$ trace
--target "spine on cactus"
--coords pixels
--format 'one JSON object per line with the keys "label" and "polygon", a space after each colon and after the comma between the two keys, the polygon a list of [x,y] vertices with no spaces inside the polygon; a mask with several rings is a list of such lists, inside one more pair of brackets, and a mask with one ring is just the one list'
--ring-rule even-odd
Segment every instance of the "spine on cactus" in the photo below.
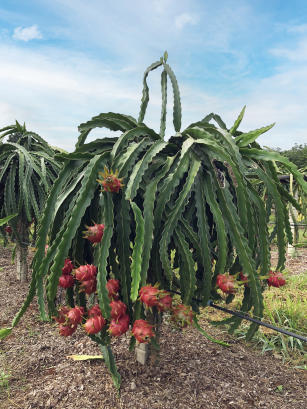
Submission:
{"label": "spine on cactus", "polygon": [[[57,295],[59,291],[69,291],[70,306],[83,309],[82,322],[87,320],[86,331],[91,338],[100,345],[116,386],[120,386],[120,379],[110,345],[111,336],[121,336],[131,326],[134,336],[133,341],[154,343],[156,338],[152,324],[143,322],[150,307],[159,315],[165,310],[172,311],[174,322],[186,325],[194,322],[196,327],[200,328],[195,316],[200,306],[206,306],[209,299],[231,301],[236,295],[235,287],[244,285],[244,294],[240,310],[246,312],[252,310],[254,315],[261,317],[263,308],[262,294],[270,270],[269,249],[271,238],[266,227],[273,203],[276,211],[279,270],[284,269],[284,248],[287,240],[292,240],[285,210],[289,199],[274,173],[274,161],[280,161],[292,173],[302,191],[307,194],[306,184],[295,166],[278,154],[262,150],[255,141],[258,136],[269,130],[270,126],[246,133],[237,131],[244,115],[244,108],[233,125],[229,130],[218,115],[210,114],[181,132],[181,106],[179,89],[175,75],[167,62],[167,54],[149,67],[144,74],[142,99],[138,120],[130,116],[112,112],[100,114],[79,126],[80,135],[74,152],[56,155],[64,164],[48,198],[38,234],[37,249],[33,262],[33,276],[28,297],[11,325],[16,325],[32,300],[37,290],[41,316],[47,318],[44,308],[44,288],[47,296],[49,317],[58,316]],[[162,111],[159,135],[143,123],[149,99],[148,74],[161,66]],[[69,257],[74,266],[97,266],[97,288],[80,274],[70,273],[76,279],[60,279],[65,260]],[[171,83],[174,98],[173,121],[176,134],[164,142],[166,118],[167,78]],[[98,127],[122,132],[120,137],[99,139],[86,143],[87,136]],[[182,304],[173,306],[167,290],[180,291]],[[61,334],[68,336],[76,330],[74,322],[64,321]],[[158,299],[139,297],[142,287],[159,288],[151,291]],[[240,319],[236,317],[227,320],[232,330],[240,324]],[[118,300],[125,304],[119,316],[113,311]],[[85,237],[81,234],[92,224],[100,227],[98,236],[89,227]],[[246,336],[251,337],[258,327],[253,323]],[[284,282],[278,277],[269,281],[273,286]],[[268,199],[265,205],[260,197],[265,193]],[[6,336],[10,329],[3,329],[0,336]],[[65,282],[70,281],[71,287],[64,289]],[[245,282],[240,279],[240,272],[244,272]],[[201,300],[199,305],[194,301],[195,295]],[[48,243],[49,247],[45,256],[45,247]],[[73,312],[68,318],[78,314]]]}

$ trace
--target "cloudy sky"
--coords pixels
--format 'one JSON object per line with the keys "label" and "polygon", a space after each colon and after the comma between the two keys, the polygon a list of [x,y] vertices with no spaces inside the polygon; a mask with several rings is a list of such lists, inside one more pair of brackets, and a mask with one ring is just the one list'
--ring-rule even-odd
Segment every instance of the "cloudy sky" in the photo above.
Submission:
{"label": "cloudy sky", "polygon": [[[295,144],[307,143],[307,0],[301,0],[142,0],[0,0],[0,127],[11,124],[16,120],[26,123],[28,129],[37,132],[53,145],[72,151],[78,135],[77,126],[101,112],[119,112],[137,117],[141,95],[141,83],[144,69],[168,50],[168,61],[175,72],[181,89],[184,127],[211,112],[219,113],[230,128],[243,106],[248,107],[240,130],[247,131],[276,122],[275,127],[260,138],[259,142],[264,146],[289,148]],[[145,122],[154,129],[159,130],[160,100],[159,72],[155,71],[150,78],[151,99]],[[167,135],[171,135],[173,131],[171,118],[168,123]],[[92,138],[109,134],[100,130]],[[168,112],[171,117],[171,103]]]}

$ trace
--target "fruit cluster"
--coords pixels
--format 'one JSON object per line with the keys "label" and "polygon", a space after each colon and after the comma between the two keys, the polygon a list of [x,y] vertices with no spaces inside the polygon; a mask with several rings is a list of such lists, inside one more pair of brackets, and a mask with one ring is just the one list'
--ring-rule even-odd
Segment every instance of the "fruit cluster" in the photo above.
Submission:
{"label": "fruit cluster", "polygon": [[[228,273],[222,274],[218,274],[216,279],[217,287],[222,290],[226,294],[234,294],[239,286],[244,283],[244,286],[248,286],[248,276],[240,272],[239,277],[239,281],[235,280],[237,275],[231,275]],[[285,285],[286,281],[284,277],[281,272],[276,272],[270,271],[267,279],[267,283],[269,286],[280,287]]]}

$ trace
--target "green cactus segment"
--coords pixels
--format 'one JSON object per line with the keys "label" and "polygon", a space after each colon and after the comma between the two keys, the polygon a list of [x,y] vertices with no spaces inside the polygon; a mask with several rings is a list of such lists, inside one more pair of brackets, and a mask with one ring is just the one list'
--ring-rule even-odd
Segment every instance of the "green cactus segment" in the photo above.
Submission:
{"label": "green cactus segment", "polygon": [[191,164],[187,177],[185,184],[177,199],[167,220],[163,231],[160,243],[160,256],[163,268],[166,275],[167,279],[170,283],[173,281],[173,276],[172,271],[169,260],[168,253],[168,246],[177,223],[181,215],[184,210],[190,195],[193,184],[200,167],[201,162],[195,159],[194,159]]}
{"label": "green cactus segment", "polygon": [[160,129],[160,137],[164,139],[165,133],[166,125],[166,121],[167,101],[167,72],[163,69],[161,76],[161,89],[162,99],[161,110]]}
{"label": "green cactus segment", "polygon": [[239,115],[234,124],[229,131],[229,132],[231,135],[235,135],[235,133],[240,125],[245,113],[246,106],[245,105]]}
{"label": "green cactus segment", "polygon": [[177,243],[177,247],[179,251],[181,263],[179,271],[180,279],[180,285],[182,302],[186,305],[190,305],[195,291],[196,280],[195,271],[195,263],[191,252],[188,244],[181,232],[180,228],[177,228],[175,234],[175,242]]}
{"label": "green cactus segment", "polygon": [[105,192],[104,209],[105,225],[103,237],[99,249],[98,271],[97,278],[97,285],[99,304],[103,315],[107,320],[110,316],[110,309],[108,293],[106,288],[107,278],[107,265],[112,236],[113,234],[113,208],[112,193],[108,192]]}
{"label": "green cactus segment", "polygon": [[138,294],[139,286],[141,279],[142,254],[143,250],[144,238],[144,220],[142,216],[142,213],[138,206],[133,202],[130,202],[134,214],[136,226],[136,233],[135,240],[133,248],[131,268],[131,276],[132,280],[131,287],[131,293],[130,297],[133,302],[137,300]]}
{"label": "green cactus segment", "polygon": [[111,374],[112,379],[115,386],[118,390],[120,389],[121,381],[121,377],[117,369],[117,368],[112,350],[110,346],[106,345],[100,345],[100,346],[103,356],[105,363]]}
{"label": "green cactus segment", "polygon": [[210,297],[211,290],[212,274],[211,259],[212,257],[210,249],[210,244],[209,226],[206,213],[206,203],[204,199],[206,197],[204,185],[204,180],[200,173],[196,183],[197,187],[195,189],[195,198],[197,213],[197,222],[198,232],[197,232],[201,249],[200,252],[201,263],[204,269],[204,273],[202,278],[201,289],[200,295],[203,297],[202,305],[206,305]]}
{"label": "green cactus segment", "polygon": [[227,343],[216,339],[212,337],[203,330],[203,328],[201,328],[195,315],[193,319],[193,320],[195,328],[203,335],[212,342],[213,342],[222,346],[226,347],[230,347],[231,346]]}
{"label": "green cactus segment", "polygon": [[174,128],[176,132],[180,132],[181,126],[181,120],[182,116],[181,109],[181,104],[179,87],[174,73],[170,66],[168,64],[164,63],[164,68],[166,72],[170,79],[172,85],[173,91],[174,102],[173,115],[173,120]]}
{"label": "green cactus segment", "polygon": [[99,156],[95,156],[88,164],[82,183],[76,203],[71,213],[70,218],[67,224],[66,229],[62,236],[62,239],[60,243],[51,269],[51,273],[48,281],[47,292],[49,315],[53,315],[55,311],[54,301],[56,294],[58,284],[58,280],[66,257],[70,248],[72,240],[78,228],[83,215],[86,209],[89,205],[96,189],[97,189],[97,183],[96,179],[98,174],[98,170],[102,168],[104,157]]}

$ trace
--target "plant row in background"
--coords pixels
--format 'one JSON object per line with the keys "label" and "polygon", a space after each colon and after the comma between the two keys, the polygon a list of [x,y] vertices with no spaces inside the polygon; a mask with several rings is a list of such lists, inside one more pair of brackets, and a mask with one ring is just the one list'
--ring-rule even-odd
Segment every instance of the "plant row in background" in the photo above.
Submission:
{"label": "plant row in background", "polygon": [[[48,197],[40,225],[33,264],[33,275],[27,299],[10,327],[1,331],[2,336],[8,335],[17,324],[33,298],[37,293],[41,317],[45,319],[56,317],[61,335],[69,335],[79,323],[84,325],[85,332],[100,345],[116,386],[121,385],[110,345],[110,337],[120,335],[132,327],[131,349],[136,342],[156,343],[158,339],[159,325],[165,313],[170,314],[176,322],[193,323],[200,329],[196,319],[200,306],[206,306],[209,300],[222,300],[220,289],[226,294],[226,301],[231,302],[236,295],[236,285],[245,287],[240,310],[261,317],[263,313],[263,291],[267,283],[280,287],[284,282],[280,273],[270,273],[270,242],[276,236],[279,254],[277,270],[282,272],[285,262],[285,245],[292,240],[287,207],[289,202],[299,210],[299,205],[279,182],[274,163],[279,160],[293,176],[306,195],[306,184],[295,166],[277,153],[262,150],[256,142],[257,137],[270,129],[272,125],[246,133],[238,131],[244,112],[244,108],[232,127],[228,128],[218,115],[210,114],[181,131],[181,106],[179,90],[176,78],[166,59],[166,55],[145,70],[140,114],[137,120],[131,116],[115,113],[99,114],[79,127],[80,134],[74,152],[57,154],[55,159],[62,161],[62,167]],[[162,67],[161,82],[162,100],[160,129],[158,133],[143,123],[149,99],[148,73]],[[168,78],[172,87],[174,97],[173,120],[175,135],[165,142],[167,94]],[[86,137],[97,127],[122,132],[120,137],[97,139],[86,144]],[[274,210],[277,226],[272,235],[268,232],[267,221]],[[59,286],[66,289],[67,306],[59,305]],[[239,325],[240,319],[234,317],[226,320],[233,332]],[[174,305],[171,295],[175,292],[180,293],[181,302]],[[246,336],[251,337],[257,329],[257,325],[252,323]],[[116,291],[110,292],[110,283],[117,283]]]}

